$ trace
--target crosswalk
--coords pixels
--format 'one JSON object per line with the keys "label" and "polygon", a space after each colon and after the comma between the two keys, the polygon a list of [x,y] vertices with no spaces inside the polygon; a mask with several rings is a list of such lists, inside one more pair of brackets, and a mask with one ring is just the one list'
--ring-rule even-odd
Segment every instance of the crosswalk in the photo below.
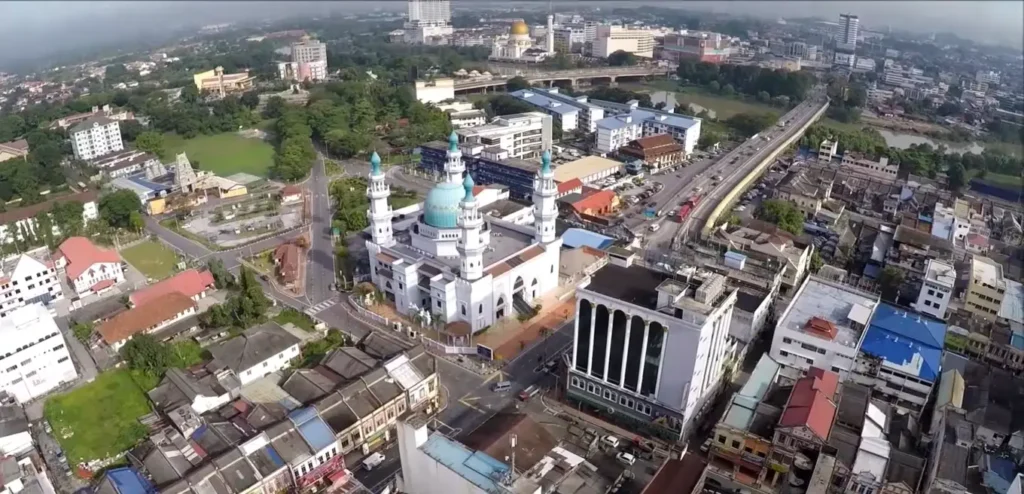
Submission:
{"label": "crosswalk", "polygon": [[320,303],[313,306],[307,309],[307,313],[314,314],[318,313],[331,307],[339,301],[336,299],[332,299]]}

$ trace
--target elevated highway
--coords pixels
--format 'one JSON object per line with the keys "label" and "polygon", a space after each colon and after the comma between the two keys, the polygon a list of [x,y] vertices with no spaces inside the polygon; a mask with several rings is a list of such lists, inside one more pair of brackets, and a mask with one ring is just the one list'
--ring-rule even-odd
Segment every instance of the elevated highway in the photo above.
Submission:
{"label": "elevated highway", "polygon": [[[669,68],[642,66],[633,66],[629,67],[606,67],[552,71],[542,71],[532,70],[519,72],[518,76],[525,78],[529,83],[547,83],[552,86],[555,82],[569,81],[574,87],[581,80],[588,80],[592,82],[600,82],[617,83],[619,78],[640,78],[658,76],[666,76],[671,72]],[[480,79],[457,82],[454,87],[456,94],[471,92],[503,89],[507,81],[514,76],[502,75],[487,79]]]}

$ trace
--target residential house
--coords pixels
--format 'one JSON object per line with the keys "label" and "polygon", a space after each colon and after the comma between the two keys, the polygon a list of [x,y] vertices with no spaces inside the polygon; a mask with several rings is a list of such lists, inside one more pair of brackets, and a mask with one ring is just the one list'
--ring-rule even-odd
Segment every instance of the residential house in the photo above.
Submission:
{"label": "residential house", "polygon": [[54,256],[54,262],[57,269],[65,272],[70,285],[78,295],[82,296],[92,293],[99,293],[125,280],[121,258],[116,251],[97,247],[88,239],[84,237],[71,237],[64,241],[58,248]]}
{"label": "residential house", "polygon": [[303,193],[301,188],[295,185],[287,185],[281,190],[280,197],[281,204],[294,204],[302,201],[303,197]]}
{"label": "residential house", "polygon": [[247,329],[238,336],[207,347],[214,359],[211,365],[214,370],[229,369],[238,376],[243,386],[290,365],[292,359],[298,356],[300,340],[272,321]]}
{"label": "residential house", "polygon": [[275,268],[279,281],[287,287],[293,287],[299,280],[302,267],[302,253],[301,248],[293,242],[288,242],[278,246],[273,253]]}
{"label": "residential house", "polygon": [[969,233],[965,239],[965,247],[968,252],[975,254],[984,255],[992,248],[988,237],[978,233]]}
{"label": "residential house", "polygon": [[668,134],[658,134],[634,140],[617,151],[624,157],[643,161],[653,172],[667,166],[671,166],[681,163],[685,158],[685,152],[682,146],[678,143]]}
{"label": "residential house", "polygon": [[271,444],[291,470],[296,487],[301,491],[314,485],[345,469],[344,458],[340,451],[338,441],[333,432],[314,407],[305,407],[289,413],[288,420],[271,427],[266,432]]}
{"label": "residential house", "polygon": [[168,370],[158,386],[147,393],[157,410],[163,411],[166,415],[182,406],[189,407],[195,414],[203,414],[212,411],[229,402],[240,386],[240,382],[234,374],[222,371],[214,373],[204,369],[192,371],[173,368]]}
{"label": "residential house", "polygon": [[179,293],[197,302],[206,296],[209,291],[215,288],[214,278],[210,271],[191,268],[176,274],[168,278],[134,292],[129,296],[129,301],[132,306],[140,306],[156,300],[162,299],[171,293]]}
{"label": "residential house", "polygon": [[578,178],[573,178],[563,182],[557,182],[557,191],[556,200],[571,194],[582,194],[584,183]]}
{"label": "residential house", "polygon": [[779,228],[775,225],[755,220],[750,222],[745,226],[736,226],[724,225],[713,231],[708,241],[724,251],[731,251],[744,255],[746,259],[744,262],[758,265],[773,270],[780,266],[784,268],[782,286],[784,291],[791,291],[799,286],[808,270],[814,246],[806,237],[796,236]]}
{"label": "residential house", "polygon": [[[121,312],[100,324],[96,329],[105,344],[116,351],[135,335],[142,334],[152,334],[188,317],[196,314],[196,304],[192,299],[183,294],[176,292],[171,292],[158,299],[150,300],[147,304],[138,305],[125,311]],[[163,339],[175,336],[169,332],[157,337]]]}
{"label": "residential house", "polygon": [[29,147],[28,143],[25,139],[15,140],[15,141],[0,143],[0,162],[18,158],[26,157],[29,151]]}
{"label": "residential house", "polygon": [[791,172],[778,183],[774,192],[775,198],[791,201],[810,219],[818,215],[825,201],[830,200],[833,186],[833,181],[822,180],[822,176],[814,176],[806,169],[800,169]]}
{"label": "residential house", "polygon": [[928,260],[937,259],[948,262],[952,260],[953,246],[950,241],[929,234],[902,224],[897,227],[893,237],[893,246],[888,251],[886,264],[898,267],[906,271],[910,277],[921,278],[925,276]]}

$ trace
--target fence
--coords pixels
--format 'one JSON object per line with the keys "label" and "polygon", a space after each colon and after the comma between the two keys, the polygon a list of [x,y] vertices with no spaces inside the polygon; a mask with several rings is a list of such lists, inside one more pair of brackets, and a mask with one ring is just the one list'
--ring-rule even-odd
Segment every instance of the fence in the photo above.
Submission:
{"label": "fence", "polygon": [[477,347],[449,346],[443,344],[437,341],[421,335],[421,341],[427,348],[436,352],[452,355],[476,355],[478,352]]}

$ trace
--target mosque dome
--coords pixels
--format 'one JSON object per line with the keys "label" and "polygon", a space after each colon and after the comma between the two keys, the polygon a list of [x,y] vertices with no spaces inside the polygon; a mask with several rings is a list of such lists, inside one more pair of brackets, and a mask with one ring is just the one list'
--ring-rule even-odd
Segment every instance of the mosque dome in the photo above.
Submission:
{"label": "mosque dome", "polygon": [[526,23],[522,20],[517,20],[513,22],[510,31],[510,35],[529,35],[529,29]]}
{"label": "mosque dome", "polygon": [[424,206],[424,221],[427,225],[437,228],[444,229],[457,228],[461,201],[465,196],[465,190],[463,184],[459,183],[442,182],[436,185],[427,195]]}

